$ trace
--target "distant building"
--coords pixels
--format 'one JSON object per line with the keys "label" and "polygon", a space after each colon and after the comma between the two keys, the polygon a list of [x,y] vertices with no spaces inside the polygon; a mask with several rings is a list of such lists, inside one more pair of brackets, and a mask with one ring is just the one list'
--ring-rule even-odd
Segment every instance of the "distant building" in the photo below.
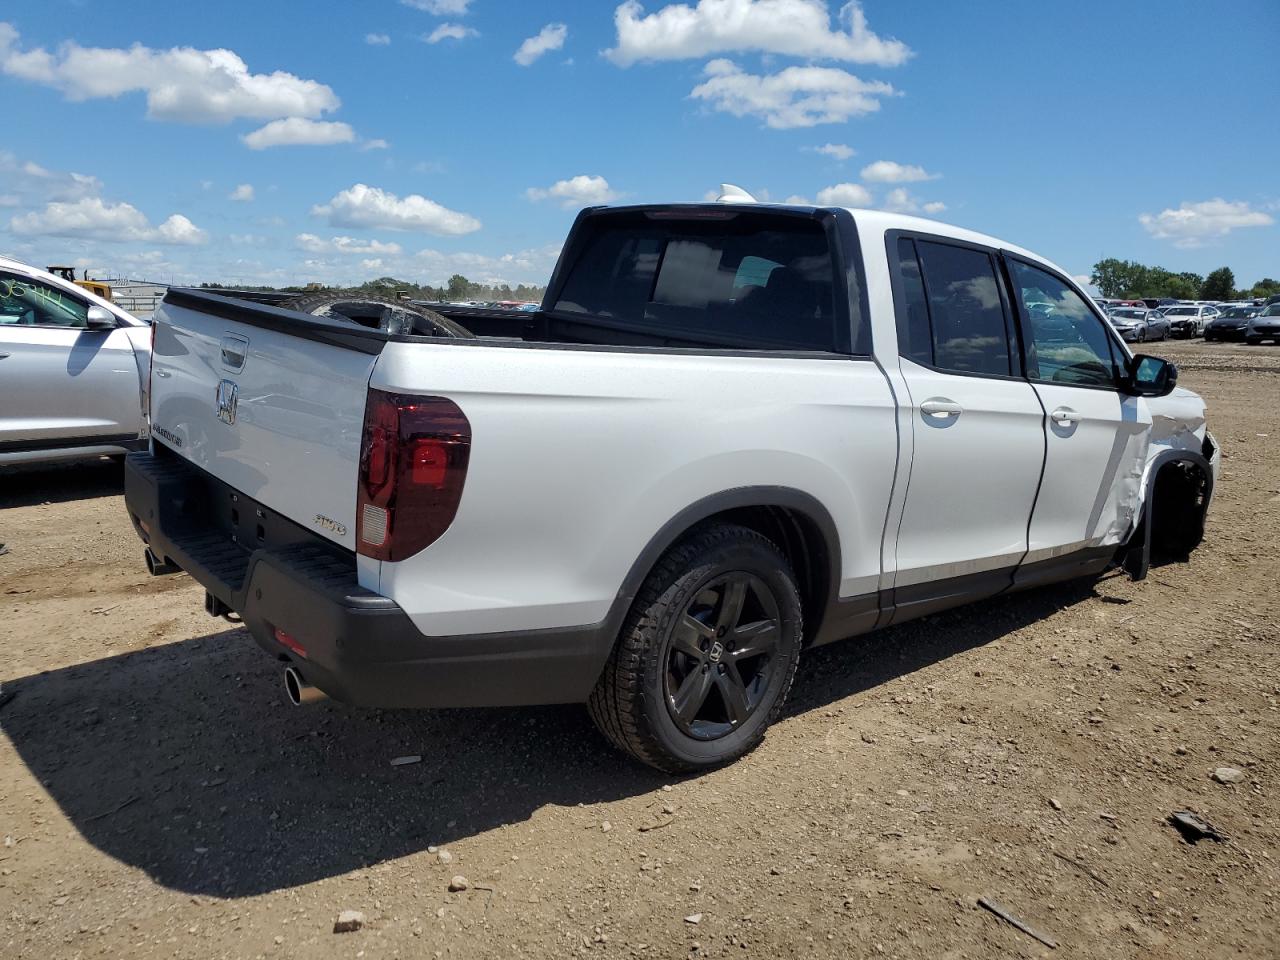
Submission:
{"label": "distant building", "polygon": [[166,285],[146,281],[132,280],[124,278],[104,279],[103,281],[111,286],[113,302],[126,311],[140,318],[149,318],[159,305],[168,289]]}

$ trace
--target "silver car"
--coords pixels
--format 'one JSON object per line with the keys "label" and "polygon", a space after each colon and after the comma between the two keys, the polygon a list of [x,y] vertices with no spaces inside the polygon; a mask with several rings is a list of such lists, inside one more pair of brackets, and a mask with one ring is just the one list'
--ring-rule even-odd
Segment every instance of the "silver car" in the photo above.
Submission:
{"label": "silver car", "polygon": [[1145,342],[1149,340],[1163,340],[1168,337],[1170,328],[1167,320],[1157,311],[1151,311],[1144,308],[1124,307],[1113,307],[1108,313],[1108,317],[1113,327],[1125,342]]}
{"label": "silver car", "polygon": [[147,392],[150,361],[150,326],[76,284],[11,259],[0,257],[0,465],[101,455],[116,455],[145,447],[149,436]]}

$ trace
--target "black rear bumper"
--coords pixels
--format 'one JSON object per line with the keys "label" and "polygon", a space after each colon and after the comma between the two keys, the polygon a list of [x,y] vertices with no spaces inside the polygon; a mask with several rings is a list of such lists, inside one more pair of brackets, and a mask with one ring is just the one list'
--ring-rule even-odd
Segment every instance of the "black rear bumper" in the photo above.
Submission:
{"label": "black rear bumper", "polygon": [[[185,570],[227,609],[239,613],[251,634],[264,649],[282,661],[291,661],[308,681],[336,700],[369,707],[469,707],[575,702],[587,699],[611,645],[601,626],[442,637],[424,635],[398,604],[359,585],[354,555],[257,503],[158,444],[156,453],[130,453],[125,470],[125,503],[139,536],[159,558]],[[276,638],[279,630],[305,649],[305,656]]]}

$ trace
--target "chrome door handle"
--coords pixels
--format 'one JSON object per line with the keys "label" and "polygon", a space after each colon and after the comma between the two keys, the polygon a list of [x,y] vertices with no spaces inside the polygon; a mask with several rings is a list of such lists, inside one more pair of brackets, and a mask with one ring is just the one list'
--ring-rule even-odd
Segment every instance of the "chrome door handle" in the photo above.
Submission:
{"label": "chrome door handle", "polygon": [[0,359],[5,359],[11,356],[11,354],[9,353],[0,353]]}
{"label": "chrome door handle", "polygon": [[944,398],[932,398],[921,403],[920,408],[923,415],[945,418],[958,417],[963,411],[963,407],[959,404]]}
{"label": "chrome door handle", "polygon": [[1068,407],[1061,407],[1054,410],[1050,415],[1052,420],[1056,423],[1062,425],[1070,425],[1078,423],[1081,419],[1080,414]]}

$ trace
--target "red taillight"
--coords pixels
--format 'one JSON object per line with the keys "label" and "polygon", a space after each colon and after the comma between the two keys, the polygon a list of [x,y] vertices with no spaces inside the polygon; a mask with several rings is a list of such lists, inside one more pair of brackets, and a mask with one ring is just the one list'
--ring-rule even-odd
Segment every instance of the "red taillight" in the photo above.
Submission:
{"label": "red taillight", "polygon": [[369,390],[362,439],[356,527],[357,552],[377,560],[399,561],[420,551],[440,537],[455,518],[469,461],[471,434],[469,422],[456,404],[446,398],[403,395]]}

